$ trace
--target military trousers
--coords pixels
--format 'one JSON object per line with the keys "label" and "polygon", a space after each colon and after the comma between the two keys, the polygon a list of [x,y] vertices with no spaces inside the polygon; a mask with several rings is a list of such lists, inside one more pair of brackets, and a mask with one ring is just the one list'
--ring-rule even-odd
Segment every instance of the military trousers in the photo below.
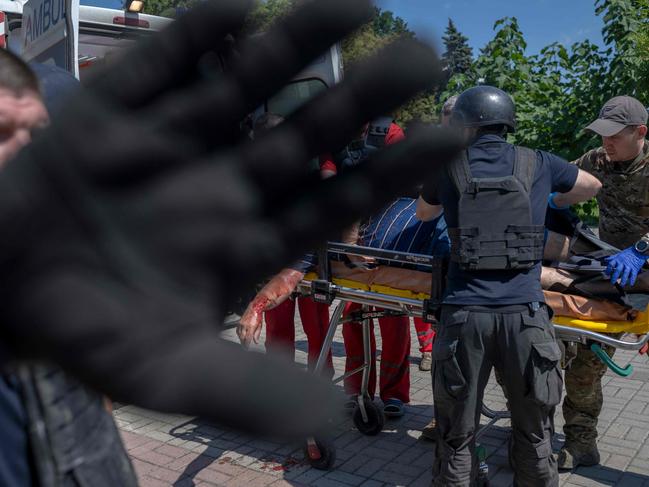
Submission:
{"label": "military trousers", "polygon": [[[580,343],[567,348],[567,358],[569,364],[565,372],[566,395],[563,405],[563,414],[565,422],[563,429],[567,445],[589,449],[596,446],[597,430],[598,419],[603,405],[602,379],[608,367],[587,346]],[[615,351],[614,347],[603,345],[601,346],[612,358]]]}
{"label": "military trousers", "polygon": [[484,390],[492,369],[499,371],[506,388],[512,416],[512,463],[515,467],[514,485],[519,487],[538,486],[558,486],[558,471],[551,444],[554,428],[553,418],[556,405],[560,402],[563,384],[560,365],[561,351],[556,341],[548,310],[545,306],[519,305],[498,308],[456,307],[444,305],[442,309],[440,324],[433,351],[434,366],[432,370],[435,415],[437,420],[438,435],[433,464],[433,486],[471,486],[477,472],[477,462],[475,456],[475,434],[478,430]]}

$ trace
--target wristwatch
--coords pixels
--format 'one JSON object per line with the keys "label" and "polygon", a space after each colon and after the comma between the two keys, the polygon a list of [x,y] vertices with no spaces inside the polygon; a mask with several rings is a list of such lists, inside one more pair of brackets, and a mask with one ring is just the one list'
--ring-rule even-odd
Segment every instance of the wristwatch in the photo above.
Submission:
{"label": "wristwatch", "polygon": [[634,245],[634,249],[641,254],[647,256],[649,256],[649,240],[644,238],[639,239]]}

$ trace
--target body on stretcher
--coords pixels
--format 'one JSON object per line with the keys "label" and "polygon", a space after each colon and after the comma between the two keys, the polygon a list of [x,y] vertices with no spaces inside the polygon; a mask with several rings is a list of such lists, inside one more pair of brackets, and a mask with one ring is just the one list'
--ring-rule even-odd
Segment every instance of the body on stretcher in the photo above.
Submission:
{"label": "body on stretcher", "polygon": [[[432,268],[439,265],[434,257],[345,244],[331,243],[327,249],[328,256],[373,258],[382,264],[368,268],[355,267],[338,260],[327,259],[329,265],[327,269],[306,274],[296,289],[299,293],[312,296],[324,302],[330,302],[334,299],[362,304],[415,317],[430,317]],[[628,376],[632,371],[631,366],[621,367],[613,362],[600,347],[601,343],[625,350],[642,350],[649,340],[649,314],[646,309],[621,317],[626,319],[585,319],[584,315],[598,316],[597,303],[585,311],[569,304],[554,307],[555,315],[552,320],[558,340],[588,344],[617,375]],[[557,309],[562,310],[572,310],[573,316],[563,316],[556,314]],[[634,335],[637,339],[630,341],[620,339],[622,334]],[[550,306],[557,301],[556,296],[547,300]],[[418,267],[414,269],[403,268],[404,264]],[[609,314],[614,317],[620,312]],[[604,303],[604,309],[611,305]]]}

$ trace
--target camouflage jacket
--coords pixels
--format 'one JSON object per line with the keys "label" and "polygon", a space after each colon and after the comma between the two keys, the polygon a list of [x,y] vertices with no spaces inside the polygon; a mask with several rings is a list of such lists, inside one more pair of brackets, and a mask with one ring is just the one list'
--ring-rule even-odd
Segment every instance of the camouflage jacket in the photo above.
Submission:
{"label": "camouflage jacket", "polygon": [[592,174],[602,182],[602,188],[597,196],[600,214],[599,229],[601,239],[621,249],[631,246],[640,238],[644,236],[649,237],[649,143],[645,142],[643,150],[633,161],[620,163],[610,161],[602,147],[592,150],[573,162],[580,168]]}

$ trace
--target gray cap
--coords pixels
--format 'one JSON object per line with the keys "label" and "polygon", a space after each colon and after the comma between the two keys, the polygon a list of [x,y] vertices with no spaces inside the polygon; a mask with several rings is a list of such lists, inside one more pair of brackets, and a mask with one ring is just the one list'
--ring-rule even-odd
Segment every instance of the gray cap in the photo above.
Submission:
{"label": "gray cap", "polygon": [[647,110],[640,101],[630,96],[619,96],[611,99],[604,105],[600,112],[598,119],[586,127],[586,130],[590,130],[602,136],[607,137],[615,135],[628,126],[646,125],[648,117]]}

